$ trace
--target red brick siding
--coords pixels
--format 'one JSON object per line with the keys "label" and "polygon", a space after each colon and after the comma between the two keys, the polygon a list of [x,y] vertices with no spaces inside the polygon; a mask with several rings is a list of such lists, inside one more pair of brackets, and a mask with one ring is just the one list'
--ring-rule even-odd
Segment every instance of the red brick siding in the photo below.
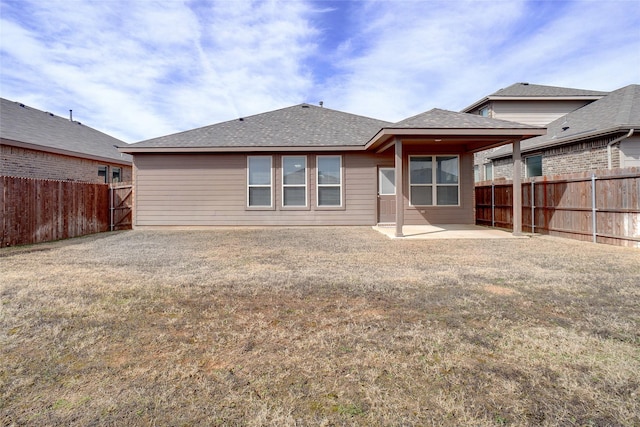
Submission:
{"label": "red brick siding", "polygon": [[121,167],[121,181],[131,182],[132,178],[132,167],[128,166],[51,153],[6,145],[0,145],[0,175],[44,179],[64,180],[99,183],[103,183],[105,178],[98,176],[98,170],[100,166]]}

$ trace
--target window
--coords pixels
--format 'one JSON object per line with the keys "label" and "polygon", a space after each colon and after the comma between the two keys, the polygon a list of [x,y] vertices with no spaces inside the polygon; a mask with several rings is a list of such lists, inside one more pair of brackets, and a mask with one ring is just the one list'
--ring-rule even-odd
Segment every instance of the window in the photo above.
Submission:
{"label": "window", "polygon": [[120,182],[121,180],[121,168],[116,167],[112,167],[112,182]]}
{"label": "window", "polygon": [[248,195],[248,207],[272,207],[272,160],[271,156],[248,156],[247,161],[248,165],[247,169]]}
{"label": "window", "polygon": [[492,163],[486,163],[484,166],[485,181],[486,180],[492,180],[493,178],[493,167]]}
{"label": "window", "polygon": [[340,156],[317,156],[317,207],[338,207],[342,206],[342,167],[341,162],[342,160]]}
{"label": "window", "polygon": [[474,181],[477,182],[481,180],[480,177],[480,172],[479,165],[474,165]]}
{"label": "window", "polygon": [[104,183],[106,183],[108,182],[107,173],[107,166],[99,166],[98,169],[98,177],[102,177]]}
{"label": "window", "polygon": [[395,195],[395,168],[379,168],[379,195]]}
{"label": "window", "polygon": [[488,106],[485,106],[479,110],[479,115],[483,117],[489,117],[490,115],[490,111]]}
{"label": "window", "polygon": [[459,205],[459,160],[458,156],[410,156],[410,201],[412,206],[428,206],[433,205],[442,206]]}
{"label": "window", "polygon": [[525,158],[526,172],[526,176],[529,177],[542,176],[542,155],[537,155],[535,156],[530,156]]}
{"label": "window", "polygon": [[307,175],[306,156],[282,156],[282,203],[284,207],[303,207],[307,206]]}

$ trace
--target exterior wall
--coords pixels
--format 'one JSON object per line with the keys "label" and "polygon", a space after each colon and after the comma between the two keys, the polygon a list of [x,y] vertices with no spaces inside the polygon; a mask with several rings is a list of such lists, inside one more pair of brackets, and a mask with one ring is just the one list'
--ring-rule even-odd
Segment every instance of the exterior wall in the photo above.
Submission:
{"label": "exterior wall", "polygon": [[[404,151],[403,175],[405,179],[403,183],[405,218],[405,225],[440,224],[475,224],[474,207],[474,187],[473,164],[473,155],[469,153],[462,154],[458,149],[443,149],[435,150],[432,148],[421,148],[408,146]],[[409,178],[408,159],[410,155],[415,155],[418,154],[454,154],[460,156],[459,172],[460,176],[459,190],[460,206],[441,206],[419,207],[410,206],[409,193]]]}
{"label": "exterior wall", "polygon": [[[247,154],[135,154],[134,159],[134,227],[176,226],[329,225],[374,225],[378,222],[377,209],[377,166],[391,166],[393,161],[393,148],[381,154],[367,153],[256,153],[248,155],[273,155],[273,179],[274,207],[265,209],[247,208],[247,201]],[[460,206],[419,208],[409,206],[408,187],[408,154],[461,154],[457,151],[446,150],[437,152],[408,148],[405,152],[404,160],[405,224],[425,224],[474,223],[472,154],[461,155],[460,166]],[[343,208],[329,208],[317,207],[315,169],[316,155],[343,155]],[[308,178],[308,208],[282,208],[282,195],[280,161],[281,155],[307,155]]]}
{"label": "exterior wall", "polygon": [[[544,176],[551,175],[594,171],[608,168],[608,161],[607,144],[616,137],[611,137],[554,147],[536,151],[522,153],[523,163],[526,157],[533,155],[542,155],[542,171]],[[494,179],[511,179],[513,170],[512,157],[494,159],[493,164]],[[622,167],[619,147],[620,143],[616,143],[611,148],[612,168]],[[526,173],[526,169],[524,166],[522,175],[523,179]],[[640,144],[640,138],[635,144]]]}
{"label": "exterior wall", "polygon": [[[307,154],[307,208],[282,208],[281,171],[279,167],[281,155],[302,155],[306,153],[253,153],[257,155],[273,155],[273,178],[274,208],[247,208],[247,154],[138,154],[134,155],[135,181],[135,211],[134,226],[199,226],[238,225],[374,225],[377,221],[377,165],[392,162],[392,156],[360,153],[333,153],[325,152]],[[343,207],[337,208],[317,207],[315,169],[316,155],[342,154],[343,178]]]}
{"label": "exterior wall", "polygon": [[544,126],[567,114],[580,108],[593,101],[564,101],[556,100],[554,101],[493,101],[491,106],[492,118],[528,124],[536,126]]}
{"label": "exterior wall", "polygon": [[0,144],[0,175],[31,178],[76,181],[83,182],[104,183],[104,177],[98,176],[98,168],[104,166],[121,168],[121,181],[132,181],[132,166],[105,162],[28,149],[8,145]]}

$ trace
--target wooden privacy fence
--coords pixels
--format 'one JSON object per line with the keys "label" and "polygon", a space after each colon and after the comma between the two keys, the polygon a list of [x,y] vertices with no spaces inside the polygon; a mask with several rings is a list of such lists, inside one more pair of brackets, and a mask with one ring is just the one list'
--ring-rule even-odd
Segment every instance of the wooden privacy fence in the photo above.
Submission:
{"label": "wooden privacy fence", "polygon": [[[575,239],[623,246],[640,247],[640,168],[627,168],[584,173],[527,179],[522,185],[522,231],[554,235]],[[510,181],[502,180],[498,182],[477,184],[475,190],[477,224],[512,229],[513,197],[513,188]]]}
{"label": "wooden privacy fence", "polygon": [[110,200],[119,201],[121,206],[127,205],[129,197],[126,193],[131,191],[131,185],[119,185],[111,192],[109,184],[100,184],[0,176],[0,247],[37,243],[74,237],[116,229],[130,228],[131,218],[130,207],[128,212],[124,208],[110,209]]}

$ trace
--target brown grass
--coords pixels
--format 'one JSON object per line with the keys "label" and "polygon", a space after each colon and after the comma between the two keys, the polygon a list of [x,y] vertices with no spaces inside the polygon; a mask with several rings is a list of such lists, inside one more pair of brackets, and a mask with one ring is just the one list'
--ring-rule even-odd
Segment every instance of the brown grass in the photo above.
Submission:
{"label": "brown grass", "polygon": [[49,244],[0,250],[0,423],[7,425],[289,425],[480,426],[507,425],[640,426],[640,251],[544,237],[521,240],[390,240],[367,228],[257,228],[201,231],[135,231],[98,235]]}

